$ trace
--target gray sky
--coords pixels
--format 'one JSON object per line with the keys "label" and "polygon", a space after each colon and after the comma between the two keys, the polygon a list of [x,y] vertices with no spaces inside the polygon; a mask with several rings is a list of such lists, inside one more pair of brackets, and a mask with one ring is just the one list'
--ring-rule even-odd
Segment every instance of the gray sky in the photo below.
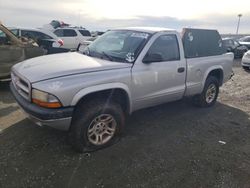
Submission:
{"label": "gray sky", "polygon": [[220,33],[235,33],[238,19],[237,15],[240,13],[243,14],[241,21],[239,33],[250,33],[250,9],[248,9],[248,1],[246,0],[188,0],[180,0],[176,1],[172,0],[156,0],[150,1],[128,0],[124,1],[114,0],[45,0],[41,1],[35,0],[27,0],[23,1],[19,0],[0,0],[0,5],[1,9],[0,14],[0,19],[6,26],[36,27],[40,27],[54,19],[60,20],[75,25],[80,25],[92,30],[104,30],[115,27],[134,26],[155,26],[171,28],[181,30],[181,28],[186,27],[207,28],[218,29]]}

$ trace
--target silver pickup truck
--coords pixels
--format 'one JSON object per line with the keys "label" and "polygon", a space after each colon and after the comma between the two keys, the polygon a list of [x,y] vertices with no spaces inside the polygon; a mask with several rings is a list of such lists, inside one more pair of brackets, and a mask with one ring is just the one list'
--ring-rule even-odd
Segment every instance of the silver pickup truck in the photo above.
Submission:
{"label": "silver pickup truck", "polygon": [[113,143],[122,131],[125,123],[125,117],[136,110],[192,96],[194,104],[201,107],[209,107],[215,104],[219,91],[219,87],[232,76],[233,53],[226,53],[222,46],[220,36],[216,30],[184,29],[181,35],[175,30],[161,28],[127,28],[109,31],[89,45],[82,54],[77,52],[43,56],[24,61],[12,67],[12,81],[10,85],[12,93],[19,104],[29,117],[39,125],[46,125],[59,129],[69,131],[72,145],[77,151],[81,152],[103,148]]}

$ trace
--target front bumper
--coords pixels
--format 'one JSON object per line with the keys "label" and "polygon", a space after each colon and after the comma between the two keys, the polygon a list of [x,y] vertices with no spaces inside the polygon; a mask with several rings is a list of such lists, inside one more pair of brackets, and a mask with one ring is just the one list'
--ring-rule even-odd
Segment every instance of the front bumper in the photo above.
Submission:
{"label": "front bumper", "polygon": [[73,113],[74,108],[72,107],[67,107],[55,109],[49,109],[40,107],[32,103],[31,103],[18,94],[11,81],[10,86],[10,88],[13,95],[19,105],[24,111],[32,121],[41,126],[44,125],[52,127],[61,130],[69,130]]}
{"label": "front bumper", "polygon": [[241,65],[244,67],[250,67],[250,60],[248,60],[248,62],[242,60]]}

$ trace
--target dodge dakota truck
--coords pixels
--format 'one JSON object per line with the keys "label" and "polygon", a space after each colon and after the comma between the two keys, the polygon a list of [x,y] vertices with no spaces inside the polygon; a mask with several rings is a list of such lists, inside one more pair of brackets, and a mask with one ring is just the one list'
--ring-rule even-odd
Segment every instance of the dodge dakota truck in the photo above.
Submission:
{"label": "dodge dakota truck", "polygon": [[219,87],[232,76],[233,53],[227,53],[222,44],[221,38],[217,30],[184,29],[181,34],[174,30],[163,28],[138,28],[111,29],[88,46],[82,54],[77,52],[52,55],[30,59],[17,64],[12,69],[12,74],[11,90],[17,102],[33,121],[39,125],[47,125],[57,129],[69,131],[70,140],[74,149],[79,152],[95,150],[111,145],[120,135],[124,126],[126,116],[137,110],[188,97],[192,98],[195,105],[202,107],[210,107],[215,104],[219,91]]}

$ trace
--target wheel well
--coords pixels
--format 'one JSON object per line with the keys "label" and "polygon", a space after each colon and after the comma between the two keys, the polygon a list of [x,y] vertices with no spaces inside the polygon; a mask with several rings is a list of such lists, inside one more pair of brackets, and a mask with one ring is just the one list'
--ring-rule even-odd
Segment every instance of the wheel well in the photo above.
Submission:
{"label": "wheel well", "polygon": [[220,69],[216,69],[214,70],[213,70],[209,73],[208,77],[211,76],[213,76],[218,79],[220,87],[221,85],[222,87],[223,81],[223,71]]}
{"label": "wheel well", "polygon": [[94,92],[86,95],[80,99],[76,105],[77,106],[88,101],[97,99],[98,98],[106,99],[108,103],[108,101],[113,101],[121,105],[121,107],[126,115],[128,115],[130,111],[130,107],[129,98],[127,92],[122,89],[116,88],[115,89],[111,89],[100,91]]}

